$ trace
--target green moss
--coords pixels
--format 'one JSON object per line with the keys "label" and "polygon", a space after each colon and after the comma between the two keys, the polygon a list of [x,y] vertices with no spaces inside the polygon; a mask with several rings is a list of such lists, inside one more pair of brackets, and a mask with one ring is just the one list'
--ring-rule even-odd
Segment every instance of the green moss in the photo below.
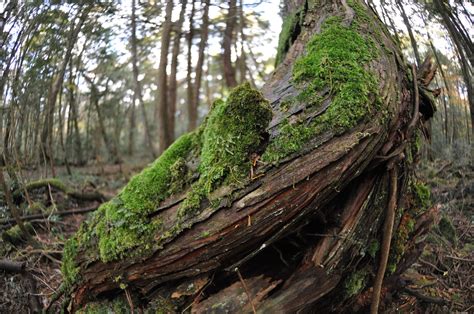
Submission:
{"label": "green moss", "polygon": [[152,248],[154,231],[161,225],[159,220],[150,220],[147,215],[154,210],[162,200],[185,185],[182,181],[182,177],[177,168],[183,160],[196,146],[195,133],[191,133],[182,136],[173,144],[153,163],[139,174],[133,177],[119,195],[110,201],[101,205],[89,222],[83,224],[77,234],[65,244],[62,271],[66,282],[71,283],[75,281],[78,270],[74,260],[79,249],[85,251],[98,252],[98,256],[104,263],[127,256],[133,255],[144,254]]}
{"label": "green moss", "polygon": [[277,53],[275,61],[275,66],[278,66],[284,59],[288,51],[292,44],[296,39],[300,32],[304,19],[305,13],[304,8],[297,11],[292,13],[291,13],[285,18],[283,20],[282,28],[279,36],[279,40],[277,49]]}
{"label": "green moss", "polygon": [[77,254],[77,251],[79,246],[77,238],[74,236],[66,242],[64,247],[62,261],[61,270],[64,280],[66,286],[69,286],[74,283],[77,279],[79,269],[76,264],[74,260]]}
{"label": "green moss", "polygon": [[430,207],[432,203],[431,200],[431,195],[429,187],[424,184],[425,183],[419,182],[413,182],[412,185],[412,189],[415,195],[415,199],[416,203],[415,206],[422,207],[420,208],[424,210]]}
{"label": "green moss", "polygon": [[75,257],[78,251],[91,257],[91,261],[99,257],[104,263],[130,256],[142,256],[151,251],[153,245],[160,245],[152,238],[162,225],[159,219],[150,220],[149,215],[166,197],[184,190],[191,182],[186,163],[192,157],[200,157],[199,178],[191,187],[178,212],[178,218],[168,230],[163,230],[162,240],[173,236],[183,230],[187,225],[182,223],[182,219],[194,213],[200,206],[202,201],[220,184],[237,185],[246,180],[250,169],[250,154],[259,150],[264,140],[265,130],[272,116],[268,103],[259,92],[253,89],[246,83],[234,89],[226,102],[218,101],[203,125],[196,132],[184,135],[168,148],[153,164],[131,179],[125,188],[112,200],[101,205],[90,220],[82,225],[80,230],[65,245],[62,271],[66,282],[72,283],[77,279],[78,267],[75,263]]}
{"label": "green moss", "polygon": [[25,188],[28,190],[32,190],[44,187],[46,187],[49,185],[54,188],[61,191],[67,192],[68,190],[67,186],[60,180],[56,178],[47,178],[49,179],[45,179],[31,182],[27,184]]}
{"label": "green moss", "polygon": [[169,192],[169,182],[173,179],[170,170],[176,162],[186,157],[192,148],[193,139],[194,133],[190,133],[182,136],[177,140],[149,167],[145,169],[139,174],[133,177],[124,189],[119,195],[120,199],[123,201],[123,205],[131,211],[140,213],[152,211],[159,202],[168,196]]}
{"label": "green moss", "polygon": [[371,241],[368,248],[368,253],[372,258],[376,258],[375,257],[380,248],[380,244],[379,241],[378,241],[374,239],[374,240]]}
{"label": "green moss", "polygon": [[365,66],[378,55],[374,43],[358,32],[355,26],[347,27],[341,24],[341,17],[331,17],[326,20],[320,33],[315,35],[306,46],[306,54],[296,60],[293,70],[293,80],[300,92],[296,100],[317,108],[324,100],[331,99],[331,104],[323,113],[315,118],[309,123],[305,121],[297,121],[293,123],[286,123],[281,127],[279,136],[270,144],[263,157],[264,161],[276,162],[292,153],[299,151],[309,140],[324,131],[330,129],[339,134],[353,127],[362,120],[377,111],[380,107],[380,101],[378,95],[378,84],[374,75]]}
{"label": "green moss", "polygon": [[[2,239],[6,242],[7,242],[13,245],[17,245],[27,241],[27,237],[24,235],[22,231],[18,225],[15,225],[2,233]],[[34,231],[34,229],[31,223],[27,222],[23,224],[28,233],[32,234]]]}
{"label": "green moss", "polygon": [[206,126],[203,131],[202,138],[201,163],[199,167],[200,176],[198,181],[192,185],[192,189],[184,201],[180,209],[180,217],[191,214],[200,207],[201,202],[218,186],[223,183],[231,186],[241,184],[249,174],[251,153],[258,152],[264,140],[265,131],[272,117],[272,113],[268,102],[259,91],[252,88],[249,83],[245,83],[232,90],[226,102],[216,102],[206,121]]}
{"label": "green moss", "polygon": [[367,270],[366,272],[365,268],[354,273],[347,278],[344,283],[344,289],[347,296],[347,297],[351,297],[358,294],[362,289],[364,289],[367,282]]}
{"label": "green moss", "polygon": [[187,168],[185,159],[180,157],[175,162],[170,168],[171,175],[170,190],[172,194],[182,190],[184,186],[186,183],[187,172]]}

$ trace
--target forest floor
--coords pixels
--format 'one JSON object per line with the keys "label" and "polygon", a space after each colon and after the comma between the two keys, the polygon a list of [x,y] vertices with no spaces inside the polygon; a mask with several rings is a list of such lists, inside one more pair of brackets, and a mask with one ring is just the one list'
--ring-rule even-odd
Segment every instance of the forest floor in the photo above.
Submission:
{"label": "forest floor", "polygon": [[[461,164],[439,160],[434,162],[426,163],[419,169],[418,174],[431,187],[433,203],[441,207],[441,220],[426,237],[427,243],[420,259],[402,276],[407,285],[403,291],[394,295],[385,308],[387,312],[410,312],[423,313],[470,312],[474,311],[474,240],[473,218],[474,214],[474,165],[467,163]],[[30,193],[30,204],[41,202],[49,213],[45,218],[35,219],[30,221],[35,241],[40,245],[36,247],[20,238],[15,238],[15,233],[5,221],[5,208],[0,207],[0,257],[11,261],[24,262],[26,266],[24,273],[8,273],[0,270],[0,313],[28,313],[31,307],[42,307],[46,306],[61,284],[60,264],[62,248],[66,239],[74,233],[88,214],[81,214],[58,216],[54,212],[75,209],[95,209],[100,202],[75,200],[52,188],[42,188]],[[146,165],[142,162],[131,164],[96,166],[72,168],[73,175],[68,175],[63,167],[58,169],[58,177],[70,188],[81,192],[96,191],[110,199],[132,176]],[[36,180],[45,175],[37,171],[30,171],[23,174],[24,181]]]}

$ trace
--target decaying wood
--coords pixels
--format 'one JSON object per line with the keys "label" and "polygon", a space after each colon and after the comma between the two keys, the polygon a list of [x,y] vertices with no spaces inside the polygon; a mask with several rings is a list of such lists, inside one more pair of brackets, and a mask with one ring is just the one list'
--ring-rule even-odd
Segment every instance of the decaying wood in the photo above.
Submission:
{"label": "decaying wood", "polygon": [[[224,197],[219,206],[203,206],[198,214],[185,221],[187,229],[166,239],[150,255],[103,263],[96,257],[79,253],[76,262],[80,271],[80,278],[69,293],[73,311],[91,300],[109,298],[122,294],[120,283],[113,280],[119,275],[127,285],[127,292],[143,305],[158,299],[165,300],[178,311],[185,309],[199,314],[212,307],[224,311],[253,312],[252,306],[260,313],[309,311],[316,308],[320,311],[347,311],[355,301],[344,293],[345,285],[350,274],[365,269],[370,274],[378,264],[365,253],[371,240],[382,240],[384,213],[388,203],[389,177],[386,172],[388,162],[396,163],[399,174],[393,177],[399,190],[391,198],[390,204],[403,204],[408,182],[410,167],[403,153],[411,140],[412,129],[431,117],[434,110],[428,98],[421,92],[418,100],[418,85],[413,86],[409,79],[410,70],[403,60],[397,46],[372,12],[367,10],[375,25],[362,25],[367,34],[381,33],[376,46],[380,55],[367,66],[378,77],[380,96],[385,110],[391,113],[385,120],[382,112],[376,112],[351,130],[339,135],[333,130],[325,131],[308,142],[304,148],[282,160],[278,166],[261,165],[259,171],[265,173],[240,190],[233,190],[225,186],[212,193]],[[309,121],[326,110],[332,104],[325,102],[316,114],[303,111],[307,104],[301,104],[286,110],[282,108],[282,101],[299,93],[291,79],[292,67],[295,60],[304,53],[305,46],[312,35],[320,32],[322,22],[330,16],[339,15],[349,26],[355,14],[345,1],[320,1],[317,7],[308,9],[301,32],[283,61],[263,89],[264,95],[270,102],[274,116],[268,128],[269,141],[278,136],[281,125],[284,121],[297,119]],[[183,194],[164,200],[149,218],[172,224],[183,199]],[[418,221],[432,222],[436,211],[429,211],[426,215],[419,217],[411,241],[397,271],[401,271],[411,258],[420,253],[416,238],[423,235],[428,225],[419,225]],[[426,85],[430,78],[422,76],[419,81]],[[380,285],[393,279],[388,277]],[[394,226],[398,227],[399,221],[395,219]],[[235,271],[238,266],[239,277]],[[204,231],[208,236],[202,237]]]}
{"label": "decaying wood", "polygon": [[3,270],[8,272],[19,273],[23,272],[26,264],[23,262],[19,262],[3,259],[1,259],[0,262],[0,270]]}

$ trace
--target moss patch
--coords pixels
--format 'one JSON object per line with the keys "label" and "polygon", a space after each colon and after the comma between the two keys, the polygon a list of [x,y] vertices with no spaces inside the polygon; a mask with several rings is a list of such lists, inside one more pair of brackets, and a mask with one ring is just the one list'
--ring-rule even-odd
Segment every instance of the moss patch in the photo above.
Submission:
{"label": "moss patch", "polygon": [[367,281],[367,270],[366,272],[365,268],[354,273],[347,278],[344,283],[344,287],[345,293],[347,297],[351,297],[358,294],[361,290],[365,288]]}
{"label": "moss patch", "polygon": [[233,89],[226,102],[216,102],[207,119],[206,126],[203,131],[202,138],[201,163],[199,169],[200,176],[198,181],[192,185],[192,190],[187,196],[180,209],[179,216],[185,216],[191,214],[200,207],[201,201],[222,183],[229,185],[240,185],[249,174],[251,164],[250,159],[251,154],[260,150],[265,137],[266,128],[272,117],[272,112],[268,103],[260,92],[252,88],[249,83],[245,83]]}
{"label": "moss patch", "polygon": [[[13,245],[17,245],[27,241],[27,238],[22,231],[18,225],[15,225],[2,233],[2,238],[4,241],[9,243]],[[25,228],[30,234],[34,234],[34,229],[31,223],[25,221],[24,226]]]}
{"label": "moss patch", "polygon": [[309,123],[305,121],[297,121],[293,123],[284,123],[280,130],[280,134],[269,146],[263,157],[264,161],[276,162],[292,153],[299,151],[305,143],[315,136],[326,130],[331,129],[339,134],[355,126],[359,122],[381,107],[378,95],[378,85],[376,77],[364,67],[377,56],[377,51],[372,41],[359,33],[356,25],[348,27],[342,25],[340,17],[332,17],[327,19],[322,27],[322,31],[311,39],[306,46],[306,54],[296,61],[293,70],[293,80],[300,92],[296,100],[314,107],[319,106],[330,98],[330,106],[320,115],[315,118]]}
{"label": "moss patch", "polygon": [[191,184],[191,176],[185,163],[195,157],[200,157],[199,174],[199,179],[193,183],[179,210],[177,219],[161,236],[162,241],[182,231],[185,226],[183,219],[193,215],[200,207],[202,201],[220,185],[238,186],[247,180],[250,168],[250,155],[255,152],[259,153],[265,139],[265,131],[272,116],[271,110],[268,103],[258,91],[253,89],[246,83],[234,89],[226,101],[217,101],[206,121],[197,131],[182,136],[163,153],[154,163],[132,178],[125,188],[112,200],[101,205],[90,220],[84,223],[74,237],[65,244],[62,271],[67,285],[77,280],[78,267],[75,263],[75,258],[79,251],[92,260],[100,258],[104,263],[130,256],[142,256],[151,251],[153,245],[158,245],[153,237],[162,224],[159,219],[150,219],[149,214],[166,198],[172,194],[181,192]]}

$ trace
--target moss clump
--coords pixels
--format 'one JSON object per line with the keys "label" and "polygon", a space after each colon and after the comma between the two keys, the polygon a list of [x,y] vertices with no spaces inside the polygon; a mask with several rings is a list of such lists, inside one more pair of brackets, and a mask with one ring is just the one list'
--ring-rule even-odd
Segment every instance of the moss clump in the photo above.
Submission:
{"label": "moss clump", "polygon": [[414,182],[412,185],[412,189],[415,195],[415,202],[416,200],[415,206],[419,206],[423,211],[431,206],[431,195],[429,187],[424,184],[421,182]]}
{"label": "moss clump", "polygon": [[139,245],[142,252],[151,249],[152,242],[151,238],[156,228],[160,225],[159,221],[149,222],[148,214],[154,210],[159,203],[173,192],[176,192],[178,186],[183,187],[182,177],[173,177],[173,175],[181,175],[176,171],[177,163],[183,163],[184,158],[189,154],[193,147],[193,132],[182,136],[165,151],[153,164],[134,177],[117,197],[111,201],[102,205],[98,212],[101,217],[95,229],[99,242],[99,251],[101,260],[107,262],[125,256],[126,251]]}
{"label": "moss clump", "polygon": [[277,53],[275,61],[275,66],[278,66],[283,60],[286,54],[294,41],[295,41],[301,30],[301,25],[303,24],[305,13],[305,9],[301,9],[289,14],[286,18],[284,18],[281,31],[279,36],[279,40],[277,49]]}
{"label": "moss clump", "polygon": [[180,209],[177,222],[168,230],[163,232],[162,239],[173,236],[185,227],[180,219],[193,213],[200,205],[201,201],[219,185],[225,183],[230,185],[237,184],[249,173],[250,165],[249,157],[252,152],[257,152],[264,140],[265,130],[272,116],[268,103],[259,92],[252,89],[248,83],[235,88],[226,102],[217,102],[203,126],[193,133],[183,135],[162,154],[153,164],[131,179],[125,188],[112,200],[101,205],[94,215],[92,219],[82,225],[78,233],[65,244],[62,270],[66,283],[72,283],[77,279],[78,267],[75,263],[75,257],[79,251],[92,259],[99,258],[104,262],[108,262],[125,257],[145,254],[152,249],[154,233],[163,225],[159,219],[150,220],[149,215],[166,197],[183,190],[190,182],[186,161],[193,156],[200,156],[199,179],[193,184]]}
{"label": "moss clump", "polygon": [[351,297],[358,294],[365,286],[367,282],[367,270],[366,272],[365,268],[354,273],[347,278],[344,283],[344,287],[347,297]]}
{"label": "moss clump", "polygon": [[198,181],[192,185],[192,189],[184,201],[180,209],[180,216],[182,217],[191,213],[200,207],[201,201],[222,183],[229,185],[238,185],[249,175],[250,165],[250,153],[261,151],[261,145],[264,141],[266,129],[272,117],[272,112],[268,103],[260,92],[252,88],[249,83],[245,83],[232,90],[226,102],[216,102],[206,121],[206,126],[203,131],[202,138],[201,163],[199,167],[200,176]]}
{"label": "moss clump", "polygon": [[184,158],[178,158],[175,162],[170,168],[171,175],[170,190],[172,194],[182,190],[186,182],[187,181],[182,179],[187,177],[187,169],[186,162]]}
{"label": "moss clump", "polygon": [[372,258],[376,258],[375,257],[380,248],[380,244],[379,241],[375,240],[372,240],[369,245],[368,249],[368,253]]}
{"label": "moss clump", "polygon": [[61,270],[66,286],[69,286],[76,281],[79,270],[74,260],[76,256],[79,245],[78,241],[76,237],[72,237],[66,242],[64,248],[62,261]]}
{"label": "moss clump", "polygon": [[[133,178],[117,197],[106,203],[102,204],[88,223],[83,224],[79,232],[65,244],[62,270],[65,281],[70,283],[75,282],[78,270],[74,260],[79,249],[83,251],[87,248],[99,252],[99,257],[104,263],[132,254],[143,254],[152,248],[152,237],[154,232],[160,225],[160,221],[150,221],[148,214],[153,211],[160,202],[172,193],[177,191],[178,187],[184,188],[185,183],[179,181],[184,178],[176,170],[177,165],[195,148],[195,133],[191,133],[182,136],[163,153],[155,162]],[[138,246],[139,250],[130,251]]]}
{"label": "moss clump", "polygon": [[297,60],[293,69],[293,80],[301,92],[297,97],[298,101],[307,103],[311,106],[320,105],[323,99],[323,94],[331,98],[331,103],[324,113],[318,116],[309,123],[305,121],[284,124],[280,131],[280,135],[270,144],[263,157],[265,161],[276,162],[292,153],[299,151],[307,141],[323,131],[331,129],[339,134],[353,127],[371,113],[375,112],[380,106],[377,81],[375,77],[365,66],[378,55],[374,43],[356,31],[355,26],[347,27],[342,25],[339,17],[327,18],[320,33],[315,35],[306,46],[306,54]]}
{"label": "moss clump", "polygon": [[35,181],[29,183],[24,187],[28,190],[33,190],[44,187],[47,187],[48,185],[61,191],[66,192],[69,190],[67,186],[60,180],[56,178],[50,178],[46,179]]}
{"label": "moss clump", "polygon": [[[13,245],[17,245],[27,241],[27,238],[22,231],[18,225],[16,225],[2,233],[2,238],[4,241],[9,243]],[[28,233],[32,234],[34,231],[34,229],[31,223],[27,222],[23,224]]]}

